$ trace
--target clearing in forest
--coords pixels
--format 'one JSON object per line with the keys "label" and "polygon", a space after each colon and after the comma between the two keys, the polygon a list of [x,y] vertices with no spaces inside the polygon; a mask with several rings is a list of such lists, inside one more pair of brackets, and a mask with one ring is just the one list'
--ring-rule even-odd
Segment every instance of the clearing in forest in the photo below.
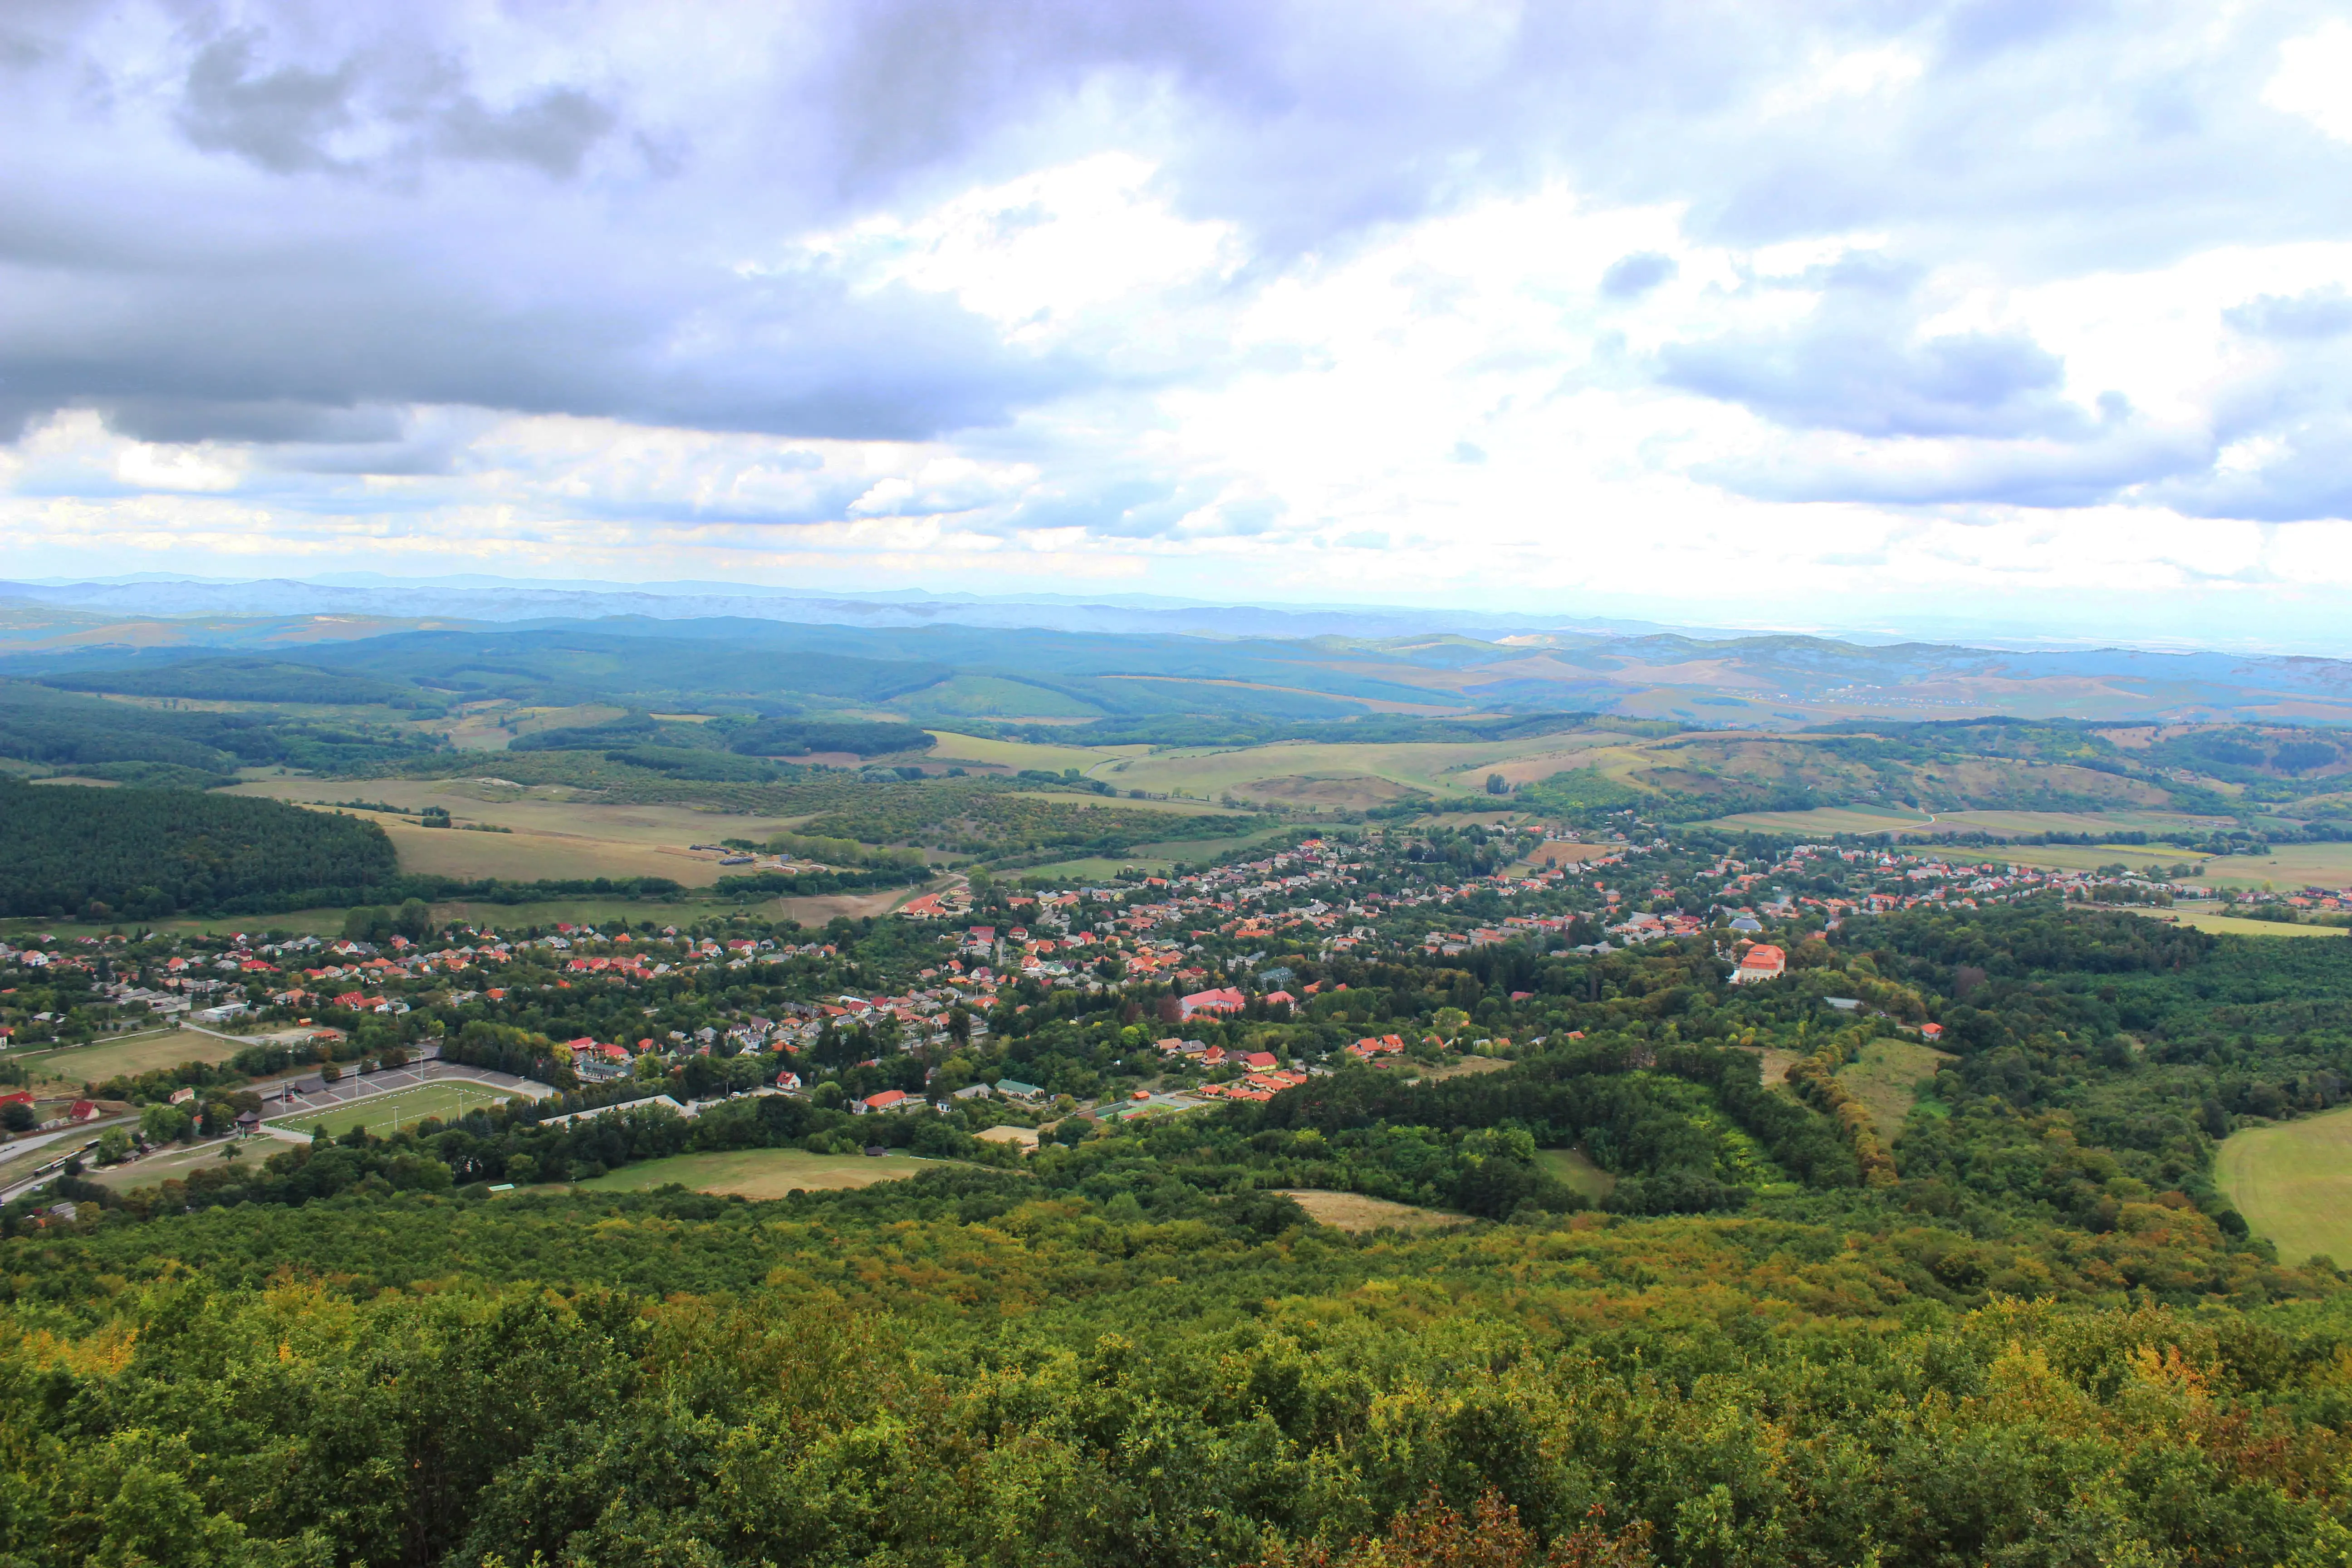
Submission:
{"label": "clearing in forest", "polygon": [[1882,1143],[1891,1145],[1925,1085],[1933,1077],[1940,1063],[1954,1059],[1950,1055],[1917,1042],[1883,1037],[1868,1041],[1856,1059],[1839,1069],[1836,1077],[1844,1089],[1866,1108]]}
{"label": "clearing in forest", "polygon": [[1357,1194],[1308,1189],[1280,1189],[1297,1203],[1316,1222],[1352,1233],[1367,1233],[1385,1228],[1407,1231],[1440,1228],[1470,1223],[1467,1216],[1392,1202]]}
{"label": "clearing in forest", "polygon": [[2275,1243],[2281,1261],[2293,1266],[2318,1253],[2340,1259],[2352,1258],[2352,1107],[2235,1132],[2221,1144],[2216,1163],[2216,1183],[2256,1234]]}
{"label": "clearing in forest", "polygon": [[782,1198],[794,1190],[844,1190],[911,1177],[944,1163],[905,1156],[823,1155],[786,1147],[717,1152],[691,1153],[632,1163],[602,1176],[575,1184],[580,1189],[596,1191],[646,1191],[673,1184],[705,1193],[740,1195],[754,1200]]}
{"label": "clearing in forest", "polygon": [[1613,1190],[1617,1179],[1613,1174],[1600,1167],[1580,1151],[1572,1149],[1543,1149],[1537,1152],[1536,1162],[1541,1169],[1572,1191],[1595,1203],[1607,1197]]}

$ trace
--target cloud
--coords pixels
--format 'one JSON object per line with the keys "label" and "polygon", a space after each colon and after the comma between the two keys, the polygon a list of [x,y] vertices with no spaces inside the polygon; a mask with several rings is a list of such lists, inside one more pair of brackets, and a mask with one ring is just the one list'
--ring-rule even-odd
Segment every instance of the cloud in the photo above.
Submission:
{"label": "cloud", "polygon": [[2223,312],[2229,325],[2251,336],[2280,340],[2317,340],[2336,337],[2352,331],[2352,299],[2340,285],[2293,296],[2264,295]]}
{"label": "cloud", "polygon": [[1612,299],[1633,299],[1675,278],[1679,270],[1678,263],[1671,257],[1654,251],[1629,253],[1610,265],[1601,279],[1601,294]]}
{"label": "cloud", "polygon": [[2345,512],[2352,158],[2332,94],[2352,29],[2294,0],[2212,7],[1941,0],[1790,10],[1709,0],[1594,0],[1575,5],[1225,0],[1124,7],[1080,0],[819,0],[694,13],[604,0],[559,7],[125,0],[19,8],[0,27],[0,416],[3,543],[185,537],[329,551],[337,526],[457,550],[711,549],[796,573],[821,557],[903,575],[1020,554],[1067,570],[1418,594],[1533,593],[1618,580],[1736,595],[1786,578],[1762,542],[1837,526],[1841,592],[1942,578],[1922,520],[2001,508],[2035,520],[1970,546],[2048,552],[2051,530],[2104,529],[2122,511],[2327,528]]}
{"label": "cloud", "polygon": [[1805,319],[1787,328],[1734,332],[1664,346],[1658,359],[1664,384],[1743,405],[1774,423],[1794,429],[1830,429],[1884,438],[1948,436],[2074,437],[2089,435],[2096,424],[2064,395],[2064,363],[2024,333],[2014,330],[1923,331],[1907,298],[1911,270],[1874,259],[1828,268],[1820,302]]}

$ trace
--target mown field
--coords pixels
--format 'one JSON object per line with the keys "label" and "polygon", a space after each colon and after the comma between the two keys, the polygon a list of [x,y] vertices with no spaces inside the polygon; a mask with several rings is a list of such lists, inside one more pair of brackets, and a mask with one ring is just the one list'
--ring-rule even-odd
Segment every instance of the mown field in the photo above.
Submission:
{"label": "mown field", "polygon": [[1500,773],[1513,784],[1532,782],[1561,771],[1596,764],[1596,753],[1624,751],[1627,737],[1612,732],[1581,731],[1504,742],[1363,743],[1284,742],[1245,748],[1170,751],[1114,762],[1092,775],[1117,786],[1214,800],[1224,795],[1349,810],[1381,805],[1417,791],[1445,796],[1480,793],[1488,773]]}
{"label": "mown field", "polygon": [[803,817],[740,816],[672,805],[608,805],[562,797],[568,793],[549,786],[510,787],[467,780],[373,780],[353,782],[281,778],[234,785],[229,793],[266,795],[318,809],[332,810],[337,800],[365,800],[415,810],[438,805],[456,821],[509,828],[505,834],[424,827],[410,815],[356,810],[352,813],[383,824],[393,837],[404,872],[520,880],[658,876],[689,886],[709,886],[720,875],[716,854],[691,851],[688,846],[737,837],[757,842],[797,825]]}
{"label": "mown field", "polygon": [[822,1155],[793,1149],[769,1148],[718,1152],[684,1154],[632,1164],[604,1176],[576,1184],[583,1191],[646,1191],[673,1184],[697,1191],[759,1199],[782,1198],[794,1190],[843,1190],[915,1176],[940,1164],[902,1155],[871,1158],[857,1154]]}
{"label": "mown field", "polygon": [[2296,1120],[2236,1131],[2220,1145],[2215,1179],[2255,1232],[2276,1244],[2282,1261],[2292,1265],[2320,1253],[2339,1260],[2352,1259],[2352,1106]]}
{"label": "mown field", "polygon": [[1357,1235],[1387,1229],[1410,1232],[1433,1230],[1472,1223],[1468,1216],[1351,1193],[1292,1188],[1279,1190],[1295,1200],[1312,1220]]}

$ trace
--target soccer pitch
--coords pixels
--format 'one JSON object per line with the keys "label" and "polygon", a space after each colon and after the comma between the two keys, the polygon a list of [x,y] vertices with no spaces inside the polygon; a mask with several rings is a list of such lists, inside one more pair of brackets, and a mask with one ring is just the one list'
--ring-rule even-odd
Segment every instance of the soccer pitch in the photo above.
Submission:
{"label": "soccer pitch", "polygon": [[515,1096],[516,1091],[469,1080],[445,1079],[395,1090],[322,1110],[300,1110],[270,1119],[271,1126],[307,1132],[323,1124],[331,1135],[340,1135],[357,1124],[378,1135],[412,1126],[429,1117],[451,1122],[468,1110],[489,1108]]}

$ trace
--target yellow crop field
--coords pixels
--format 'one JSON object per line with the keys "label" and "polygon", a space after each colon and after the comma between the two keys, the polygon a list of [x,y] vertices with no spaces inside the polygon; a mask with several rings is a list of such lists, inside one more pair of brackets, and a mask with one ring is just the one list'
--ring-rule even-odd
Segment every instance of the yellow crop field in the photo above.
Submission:
{"label": "yellow crop field", "polygon": [[1705,826],[1825,838],[1840,834],[1874,834],[1901,832],[1906,827],[1923,827],[1928,819],[1923,815],[1896,808],[1846,806],[1816,808],[1803,811],[1740,813],[1715,819]]}
{"label": "yellow crop field", "polygon": [[1386,1228],[1405,1231],[1442,1228],[1471,1223],[1467,1216],[1405,1205],[1358,1194],[1307,1189],[1278,1189],[1295,1200],[1318,1223],[1352,1233],[1362,1234]]}

